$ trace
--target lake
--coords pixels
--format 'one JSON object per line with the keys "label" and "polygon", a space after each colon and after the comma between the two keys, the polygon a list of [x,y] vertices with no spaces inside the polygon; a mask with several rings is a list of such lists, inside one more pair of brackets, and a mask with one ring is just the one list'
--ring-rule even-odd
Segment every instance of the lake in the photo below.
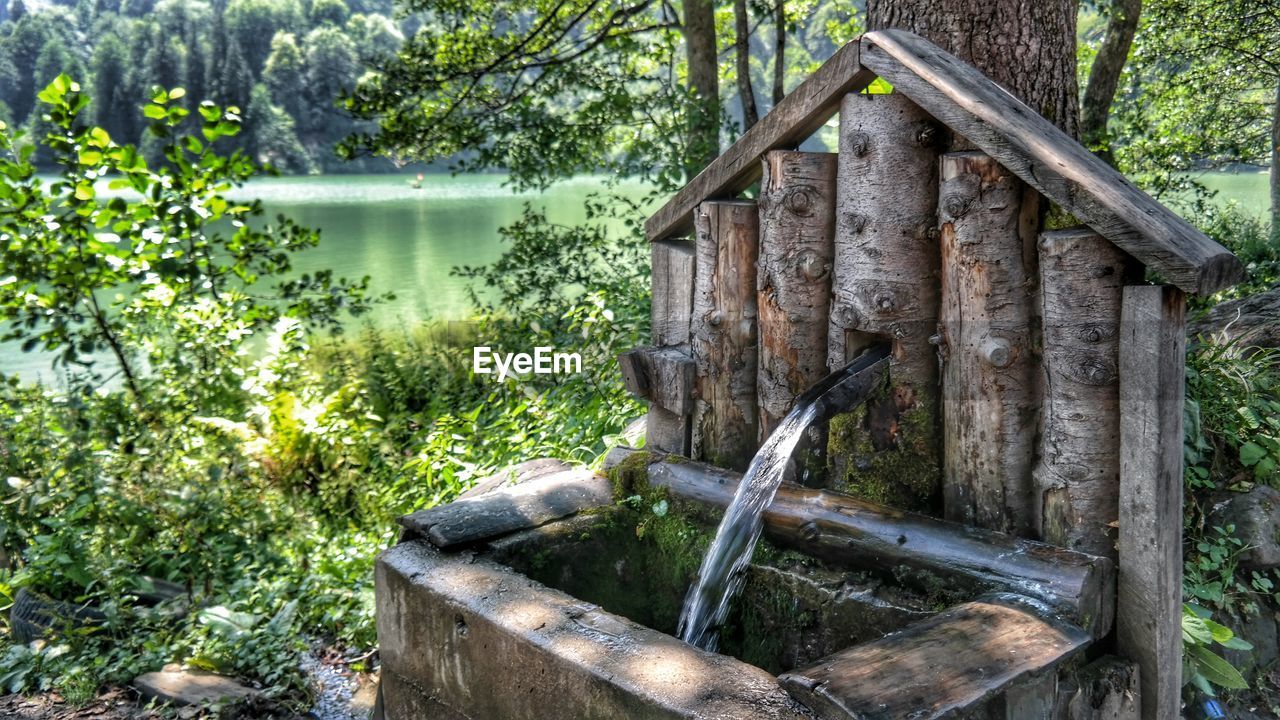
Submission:
{"label": "lake", "polygon": [[[560,183],[544,193],[513,194],[500,175],[427,175],[420,188],[412,188],[410,175],[269,177],[252,182],[237,195],[262,199],[269,214],[282,213],[323,232],[320,246],[295,256],[295,270],[300,273],[330,268],[343,277],[371,276],[371,288],[375,293],[394,292],[397,299],[381,306],[361,321],[381,326],[410,328],[428,319],[463,319],[470,315],[465,280],[451,275],[450,268],[463,264],[478,265],[497,259],[503,248],[497,229],[518,219],[526,201],[545,208],[551,221],[571,224],[585,219],[584,200],[589,193],[603,189],[602,178],[584,177]],[[1234,200],[1248,211],[1264,214],[1270,208],[1266,173],[1208,173],[1199,177],[1210,187],[1219,190],[1222,201]],[[46,355],[21,352],[16,343],[0,344],[0,373],[18,373],[25,380],[55,381]],[[645,187],[631,183],[622,190],[639,197]]]}

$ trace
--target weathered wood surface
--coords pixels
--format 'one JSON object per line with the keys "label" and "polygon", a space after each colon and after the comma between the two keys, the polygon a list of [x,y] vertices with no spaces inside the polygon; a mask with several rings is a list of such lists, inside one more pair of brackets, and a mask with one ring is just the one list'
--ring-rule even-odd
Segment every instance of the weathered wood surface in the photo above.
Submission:
{"label": "weathered wood surface", "polygon": [[471,544],[519,530],[536,527],[587,509],[609,504],[613,499],[613,488],[608,479],[584,468],[548,473],[518,485],[499,488],[485,494],[420,511],[401,517],[398,522],[406,529],[428,539],[436,547],[447,549]]}
{"label": "weathered wood surface", "polygon": [[[965,603],[874,642],[860,645],[828,657],[810,667],[785,673],[778,679],[787,690],[824,717],[863,720],[886,718],[939,719],[971,711],[984,711],[983,705],[1014,684],[1047,672],[1089,645],[1089,635],[1076,627],[1039,616],[1026,606],[993,600]],[[1018,720],[1027,720],[1037,715],[1020,715]]]}
{"label": "weathered wood surface", "polygon": [[620,354],[618,360],[625,385],[631,393],[673,413],[685,415],[692,413],[695,376],[695,363],[687,353],[677,348],[642,347]]}
{"label": "weathered wood surface", "polygon": [[801,84],[795,88],[764,117],[646,221],[645,229],[648,240],[662,240],[688,233],[692,227],[694,210],[702,202],[709,199],[731,197],[746,189],[760,178],[760,160],[769,150],[794,148],[834,115],[844,94],[864,89],[876,76],[859,65],[859,42],[854,40],[841,47]]}
{"label": "weathered wood surface", "polygon": [[697,370],[696,395],[693,417],[692,456],[725,467],[745,469],[757,448],[758,427],[756,390],[758,341],[756,291],[759,219],[757,203],[744,201],[714,201],[701,204],[697,211],[694,305],[691,322],[692,348]]}
{"label": "weathered wood surface", "polygon": [[1119,511],[1119,345],[1121,300],[1132,262],[1128,255],[1088,228],[1044,232],[1038,245],[1043,307],[1042,318],[1044,388],[1040,459],[1033,475],[1035,485],[1034,506],[1036,527],[1041,541],[1115,559],[1115,525]]}
{"label": "weathered wood surface", "polygon": [[1242,349],[1254,347],[1263,348],[1280,348],[1280,287],[1242,298],[1223,302],[1211,308],[1203,315],[1190,322],[1189,334],[1191,338],[1203,337],[1218,343],[1234,343]]}
{"label": "weathered wood surface", "polygon": [[1065,720],[1139,720],[1141,694],[1139,684],[1139,670],[1137,664],[1109,655],[1097,660],[1072,675],[1071,693],[1060,695],[1059,717]]}
{"label": "weathered wood surface", "polygon": [[760,409],[761,439],[767,437],[791,408],[796,396],[826,375],[827,321],[830,306],[834,224],[836,155],[773,150],[765,155],[759,201],[760,225],[760,248],[758,265],[759,361],[757,387]]}
{"label": "weathered wood surface", "polygon": [[[935,503],[940,484],[940,438],[938,434],[938,356],[931,338],[936,332],[939,312],[938,149],[947,131],[903,95],[848,94],[841,104],[835,260],[827,362],[833,370],[857,355],[872,342],[893,341],[892,387],[887,395],[834,424],[831,463],[834,485],[910,507],[922,508]],[[918,477],[905,484],[900,474],[905,467]]]}
{"label": "weathered wood surface", "polygon": [[1128,179],[976,70],[915,34],[899,30],[880,30],[862,36],[861,62],[935,117],[1000,162],[1013,173],[1168,280],[1189,293],[1210,294],[1244,279],[1244,267],[1231,253],[1133,185]]}
{"label": "weathered wood surface", "polygon": [[479,480],[471,487],[459,494],[458,499],[476,497],[499,489],[513,487],[536,479],[543,476],[572,470],[573,466],[559,459],[553,458],[538,458],[521,462],[498,471]]}
{"label": "weathered wood surface", "polygon": [[1120,490],[1117,652],[1139,663],[1143,719],[1163,720],[1178,717],[1181,685],[1182,511],[1183,487],[1183,415],[1186,329],[1184,295],[1171,286],[1131,286],[1124,289],[1120,343]]}
{"label": "weathered wood surface", "polygon": [[691,455],[692,416],[677,414],[656,405],[650,405],[646,418],[645,447],[650,450],[675,454],[687,457]]}
{"label": "weathered wood surface", "polygon": [[1001,699],[996,701],[998,707],[992,708],[994,717],[1000,720],[1025,720],[1033,718],[1047,720],[1053,717],[1058,699],[1058,672],[1050,670],[1029,678],[1022,679],[1010,685]]}
{"label": "weathered wood surface", "polygon": [[651,284],[652,294],[651,317],[651,338],[654,345],[660,347],[670,346],[687,348],[690,338],[690,320],[692,313],[695,255],[693,244],[686,241],[661,241],[651,244]]}
{"label": "weathered wood surface", "polygon": [[943,359],[944,509],[948,520],[1028,536],[1033,529],[1032,474],[1039,405],[1037,359],[1034,355],[1033,320],[1036,275],[1034,241],[1039,210],[1027,198],[1026,186],[989,156],[978,152],[944,154],[941,161],[939,216],[941,223],[942,283],[941,338]]}
{"label": "weathered wood surface", "polygon": [[[998,533],[963,526],[874,504],[843,493],[788,485],[781,487],[765,514],[765,532],[775,542],[836,563],[893,576],[899,581],[927,589],[941,581],[945,587],[972,595],[993,591],[1010,592],[1040,600],[1099,637],[1110,631],[1114,605],[1114,567],[1110,560]],[[646,469],[650,484],[668,489],[672,496],[723,509],[730,502],[741,478],[739,473],[687,460],[667,462],[656,456]]]}

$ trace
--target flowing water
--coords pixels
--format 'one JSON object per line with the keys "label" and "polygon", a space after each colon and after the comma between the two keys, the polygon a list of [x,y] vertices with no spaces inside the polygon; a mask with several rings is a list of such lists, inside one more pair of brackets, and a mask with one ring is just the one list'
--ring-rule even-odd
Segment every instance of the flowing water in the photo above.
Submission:
{"label": "flowing water", "polygon": [[796,405],[772,433],[752,460],[728,507],[700,568],[698,579],[687,594],[680,619],[679,634],[682,640],[706,650],[716,651],[718,643],[718,630],[727,615],[730,603],[742,586],[746,570],[763,527],[763,512],[772,501],[783,479],[790,458],[808,427],[818,416],[817,400]]}

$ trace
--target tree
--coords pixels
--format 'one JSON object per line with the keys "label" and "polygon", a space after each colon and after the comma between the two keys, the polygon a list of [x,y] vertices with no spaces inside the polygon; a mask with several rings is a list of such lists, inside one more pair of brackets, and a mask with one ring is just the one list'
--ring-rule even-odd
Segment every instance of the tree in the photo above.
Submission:
{"label": "tree", "polygon": [[1110,112],[1139,22],[1143,0],[1113,0],[1107,8],[1108,20],[1104,39],[1094,59],[1082,103],[1080,133],[1081,141],[1110,162],[1114,162],[1111,151],[1107,129]]}
{"label": "tree", "polygon": [[129,107],[126,79],[128,75],[128,53],[119,37],[109,33],[95,47],[91,63],[91,110],[94,123],[108,132],[112,138],[125,142],[136,138],[135,126],[130,121],[132,113],[121,112],[122,108]]}
{"label": "tree", "polygon": [[750,64],[750,39],[749,20],[746,0],[734,0],[735,36],[735,65],[737,84],[743,119],[743,131],[748,130],[758,122],[758,112],[751,81]]}
{"label": "tree", "polygon": [[[260,72],[270,51],[271,40],[277,32],[301,32],[304,28],[304,15],[301,5],[295,0],[231,0],[225,10],[225,24],[230,37],[236,40],[252,74],[256,77]],[[247,96],[251,86],[246,85],[242,92]]]}
{"label": "tree", "polygon": [[274,103],[270,92],[264,84],[258,83],[253,88],[245,117],[245,125],[250,128],[250,137],[247,144],[249,151],[256,162],[287,172],[296,173],[309,173],[315,166],[296,135],[294,117]]}
{"label": "tree", "polygon": [[304,117],[305,98],[301,89],[306,88],[306,64],[301,50],[298,45],[294,33],[278,32],[272,39],[271,50],[264,67],[262,79],[273,98],[283,99],[283,107],[295,120]]}
{"label": "tree", "polygon": [[720,106],[718,56],[713,3],[709,0],[687,0],[684,4],[685,14],[683,27],[686,47],[688,84],[693,96],[693,105],[689,108],[688,151],[684,164],[686,177],[690,179],[719,155]]}
{"label": "tree", "polygon": [[361,62],[370,65],[383,61],[394,55],[404,41],[404,36],[393,21],[387,17],[379,14],[355,14],[347,22],[345,32],[356,44]]}
{"label": "tree", "polygon": [[347,4],[341,0],[313,0],[310,12],[310,21],[313,27],[324,25],[342,26],[347,20],[350,14]]}
{"label": "tree", "polygon": [[305,58],[306,92],[311,104],[311,111],[306,114],[305,131],[321,133],[325,141],[332,141],[338,134],[333,132],[333,121],[337,114],[335,102],[340,95],[354,86],[358,75],[359,63],[354,43],[335,26],[324,26],[313,30],[304,38],[302,50]]}
{"label": "tree", "polygon": [[869,29],[904,28],[924,36],[961,59],[972,64],[1069,134],[1075,136],[1078,131],[1078,82],[1076,76],[1076,0],[1041,0],[1032,4],[1021,0],[867,0],[867,25]]}

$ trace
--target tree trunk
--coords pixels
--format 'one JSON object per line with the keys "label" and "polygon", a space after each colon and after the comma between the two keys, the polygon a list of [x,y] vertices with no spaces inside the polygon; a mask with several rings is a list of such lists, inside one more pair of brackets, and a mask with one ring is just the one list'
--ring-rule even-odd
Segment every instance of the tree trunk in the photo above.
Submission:
{"label": "tree trunk", "polygon": [[933,509],[940,485],[937,409],[938,367],[936,347],[929,340],[936,332],[939,309],[939,257],[937,204],[938,147],[944,130],[904,95],[849,94],[841,107],[835,255],[828,366],[835,371],[876,342],[893,341],[892,389],[889,394],[832,421],[829,451],[833,487],[882,502],[912,509]]}
{"label": "tree trunk", "polygon": [[1035,512],[1040,539],[1055,545],[1114,559],[1116,554],[1114,525],[1119,513],[1119,431],[1118,348],[1122,293],[1128,277],[1129,257],[1089,228],[1044,232],[1039,243],[1043,302],[1044,410],[1039,464],[1035,472]]}
{"label": "tree trunk", "polygon": [[1074,138],[1078,129],[1078,84],[1076,76],[1076,0],[991,0],[979,3],[972,0],[867,0],[867,23],[870,30],[898,28],[915,32],[976,67]]}
{"label": "tree trunk", "polygon": [[1092,66],[1082,105],[1080,135],[1082,142],[1109,163],[1114,164],[1107,131],[1107,124],[1110,110],[1131,45],[1137,29],[1141,10],[1141,0],[1112,0],[1105,37]]}
{"label": "tree trunk", "polygon": [[743,128],[744,132],[756,124],[759,118],[750,76],[750,32],[746,0],[734,0],[735,29],[735,52],[737,83],[743,117]]}
{"label": "tree trunk", "polygon": [[772,95],[772,102],[775,107],[785,96],[785,76],[786,24],[785,0],[777,0],[775,7],[775,40],[774,69]]}
{"label": "tree trunk", "polygon": [[757,449],[757,299],[758,209],[755,202],[735,201],[708,201],[700,205],[695,214],[696,240],[695,285],[691,326],[693,357],[697,364],[696,399],[693,416],[692,457],[728,468],[744,471]]}
{"label": "tree trunk", "polygon": [[989,156],[976,152],[944,154],[941,161],[939,213],[941,225],[942,267],[941,339],[943,355],[944,499],[946,519],[1024,536],[1033,533],[1032,468],[1039,415],[1038,368],[1034,347],[1033,304],[1036,280],[1034,240],[1038,214],[1033,192]]}
{"label": "tree trunk", "polygon": [[718,63],[713,3],[709,0],[687,0],[684,5],[685,9],[684,29],[688,69],[688,82],[697,100],[690,113],[688,142],[689,148],[686,158],[686,178],[691,179],[719,155],[719,121],[720,103],[718,79]]}
{"label": "tree trunk", "polygon": [[827,375],[827,317],[829,313],[835,206],[836,155],[776,150],[765,155],[760,196],[760,249],[758,273],[758,304],[760,331],[759,387],[761,439],[767,437],[792,407],[795,397]]}
{"label": "tree trunk", "polygon": [[1275,105],[1274,103],[1271,131],[1270,178],[1271,220],[1271,240],[1280,244],[1280,85],[1277,85]]}

